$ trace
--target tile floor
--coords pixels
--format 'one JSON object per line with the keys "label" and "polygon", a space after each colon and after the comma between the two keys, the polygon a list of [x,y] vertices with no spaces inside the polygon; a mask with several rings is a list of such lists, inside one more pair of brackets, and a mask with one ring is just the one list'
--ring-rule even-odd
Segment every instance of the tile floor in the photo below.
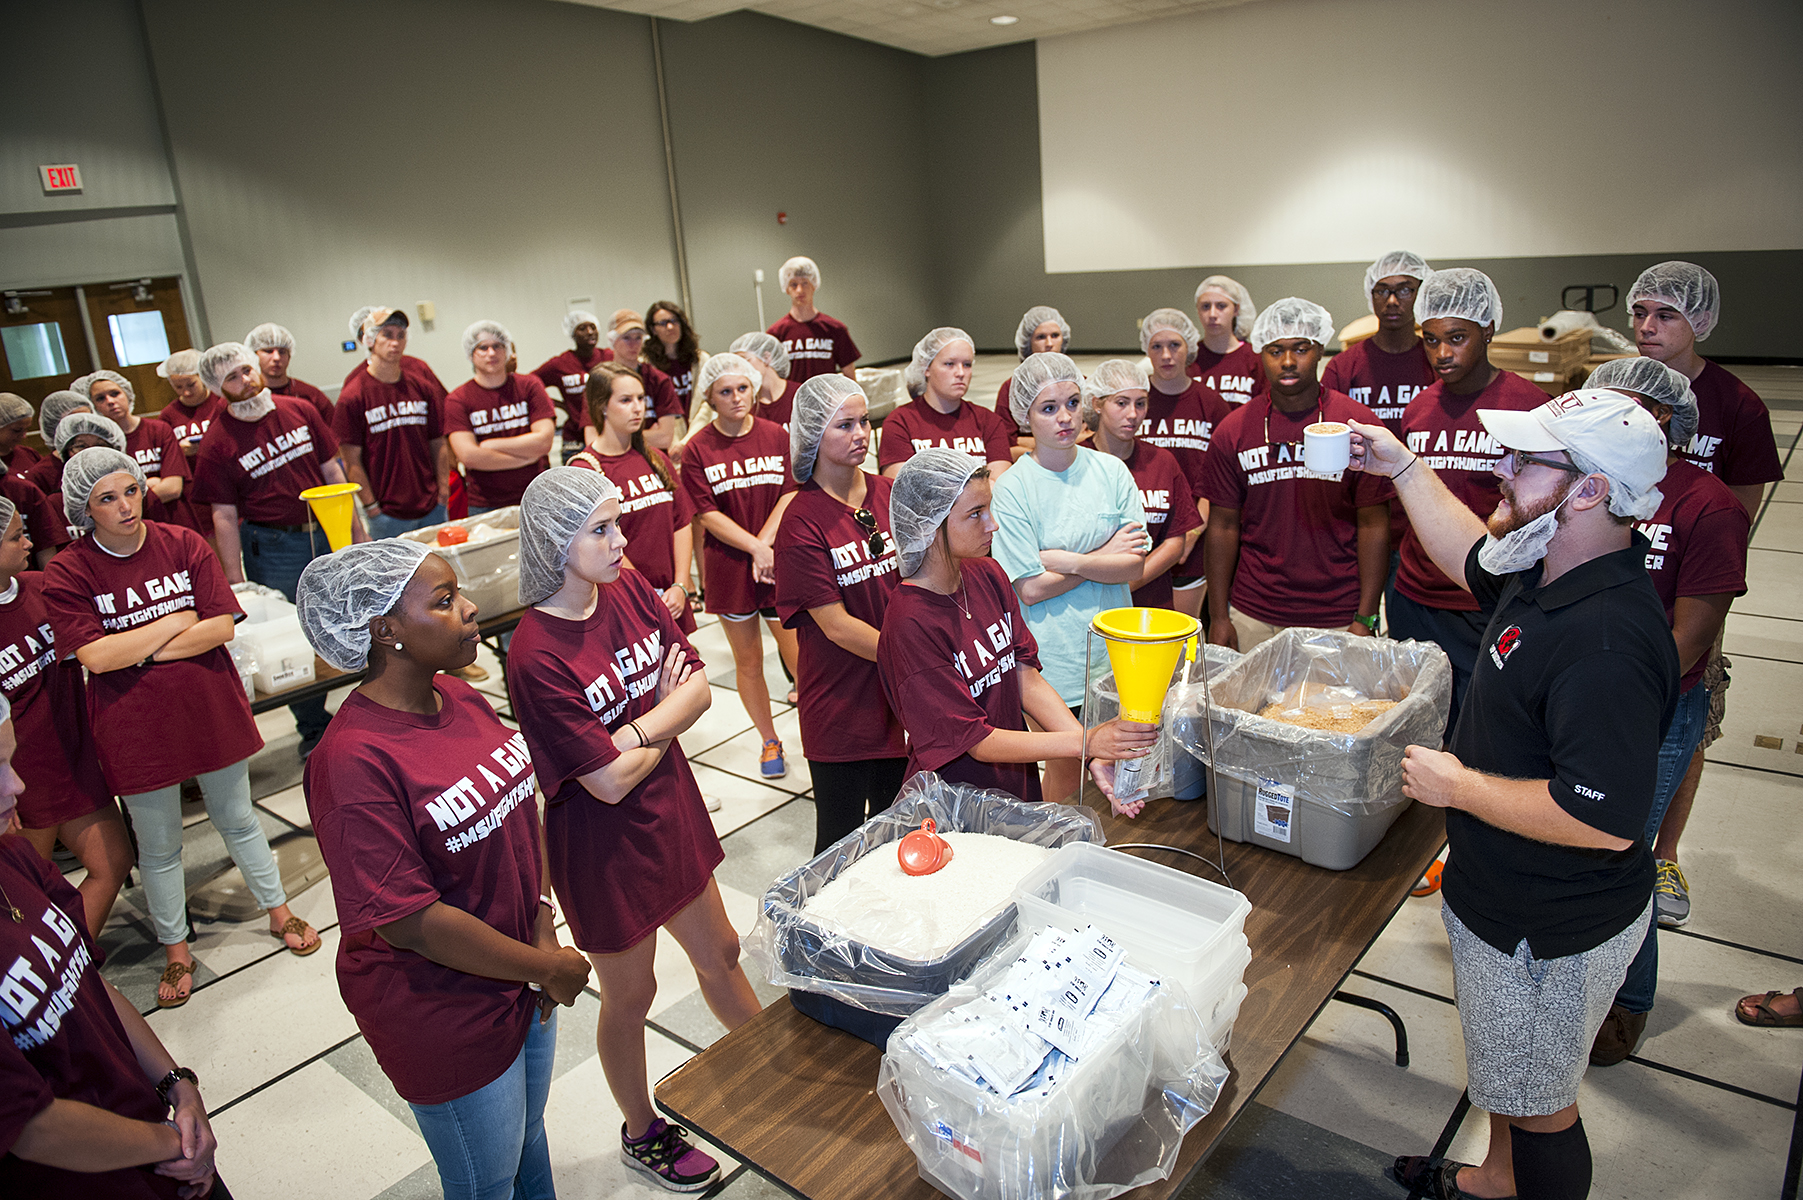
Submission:
{"label": "tile floor", "polygon": [[[1663,935],[1661,997],[1636,1058],[1587,1077],[1582,1103],[1597,1163],[1594,1197],[1764,1197],[1778,1194],[1795,1113],[1803,1033],[1740,1027],[1729,1010],[1742,993],[1803,983],[1803,904],[1796,895],[1803,834],[1803,457],[1794,451],[1803,425],[1803,369],[1738,369],[1769,402],[1788,472],[1760,517],[1753,541],[1751,589],[1729,616],[1727,647],[1736,664],[1724,735],[1713,749],[1682,855],[1697,907],[1690,927]],[[174,1054],[201,1075],[221,1142],[220,1165],[239,1197],[395,1199],[438,1195],[436,1175],[410,1114],[382,1075],[338,996],[332,970],[336,934],[330,879],[294,898],[295,909],[322,929],[326,951],[302,960],[278,950],[258,922],[199,926],[195,998],[181,1011],[157,1012],[153,992],[162,957],[151,943],[140,890],[128,888],[104,936],[107,975],[140,1007]],[[1373,1013],[1330,1003],[1185,1195],[1189,1197],[1400,1196],[1379,1174],[1391,1155],[1428,1149],[1464,1086],[1461,1042],[1437,898],[1408,902],[1366,957],[1348,987],[1388,1002],[1408,1020],[1414,1065],[1395,1068],[1389,1026]],[[725,641],[710,621],[694,640],[709,664],[716,703],[684,741],[704,791],[722,801],[714,819],[727,851],[718,878],[734,925],[748,929],[758,896],[773,878],[809,856],[814,818],[793,710],[779,703],[777,724],[793,757],[790,776],[771,783],[757,777],[757,739],[737,699]],[[594,996],[560,1012],[559,1055],[547,1121],[563,1197],[644,1197],[657,1191],[619,1165],[613,1141],[619,1120],[593,1052]],[[663,1074],[721,1035],[679,950],[660,934],[659,994],[647,1027],[652,1074]],[[271,837],[308,829],[291,720],[284,709],[260,718],[268,745],[253,763],[253,789]],[[222,843],[196,810],[187,836],[190,879],[206,879],[226,860]],[[783,1193],[730,1160],[720,1194],[742,1200]],[[980,359],[972,395],[992,398],[1011,361]],[[1482,1119],[1469,1119],[1453,1144],[1456,1156],[1481,1156]],[[497,665],[485,649],[489,693],[505,701]],[[788,691],[772,652],[766,672],[774,697]]]}

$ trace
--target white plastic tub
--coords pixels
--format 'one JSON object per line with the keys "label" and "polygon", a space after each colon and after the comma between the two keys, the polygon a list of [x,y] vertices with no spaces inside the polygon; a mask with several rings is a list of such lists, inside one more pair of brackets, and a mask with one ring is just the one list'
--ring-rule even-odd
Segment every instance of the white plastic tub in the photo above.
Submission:
{"label": "white plastic tub", "polygon": [[312,682],[315,677],[315,654],[296,617],[289,615],[276,620],[238,626],[234,640],[243,642],[254,655],[257,666],[254,682],[258,691],[267,694],[283,691]]}
{"label": "white plastic tub", "polygon": [[[518,542],[519,509],[510,505],[487,513],[400,534],[401,538],[427,545],[454,569],[461,594],[477,604],[479,618],[486,619],[520,608]],[[442,546],[436,540],[441,529],[459,527],[473,531],[478,526],[486,526],[495,532],[464,543]]]}

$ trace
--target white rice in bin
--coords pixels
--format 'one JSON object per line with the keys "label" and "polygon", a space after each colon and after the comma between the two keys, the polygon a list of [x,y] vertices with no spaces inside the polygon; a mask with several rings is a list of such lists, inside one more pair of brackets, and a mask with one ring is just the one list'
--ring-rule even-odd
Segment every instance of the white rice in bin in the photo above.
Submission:
{"label": "white rice in bin", "polygon": [[803,905],[803,911],[814,921],[863,945],[922,962],[942,957],[1010,902],[1015,884],[1055,850],[994,835],[951,832],[940,834],[955,850],[951,862],[933,874],[911,877],[900,869],[896,842],[877,848],[841,872]]}

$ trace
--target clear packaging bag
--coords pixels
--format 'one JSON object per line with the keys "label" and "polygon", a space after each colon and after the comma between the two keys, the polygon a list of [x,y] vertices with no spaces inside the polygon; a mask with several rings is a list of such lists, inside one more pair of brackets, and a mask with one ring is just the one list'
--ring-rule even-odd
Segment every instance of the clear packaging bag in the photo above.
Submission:
{"label": "clear packaging bag", "polygon": [[764,895],[754,926],[741,941],[749,962],[772,985],[820,994],[871,1013],[899,1017],[913,1012],[966,976],[1015,930],[1017,917],[1011,902],[944,955],[925,962],[874,948],[811,919],[802,906],[847,867],[870,853],[891,846],[930,816],[940,832],[991,834],[1054,849],[1078,840],[1100,844],[1106,840],[1096,817],[1085,808],[1055,803],[1026,803],[1006,793],[947,783],[931,772],[919,772],[905,783],[894,804],[810,861],[775,881]]}
{"label": "clear packaging bag", "polygon": [[[1119,797],[1123,799],[1180,794],[1183,751],[1176,738],[1176,719],[1189,707],[1200,704],[1203,668],[1186,653],[1179,662],[1166,695],[1162,719],[1155,744],[1143,761],[1139,776],[1141,790]],[[1085,729],[1092,729],[1119,716],[1120,708],[1113,675],[1111,671],[1091,679],[1082,712]],[[1240,652],[1226,647],[1209,645],[1203,648],[1209,680],[1241,657]]]}
{"label": "clear packaging bag", "polygon": [[936,1061],[914,1034],[983,999],[1030,946],[1031,934],[1014,938],[970,977],[905,1020],[891,1037],[879,1071],[876,1093],[916,1158],[921,1178],[949,1195],[965,1200],[1104,1200],[1170,1175],[1185,1133],[1212,1110],[1229,1073],[1181,990],[1159,987],[1117,1028],[1065,1068],[1049,1088],[1038,1075],[1022,1090],[1007,1098]]}

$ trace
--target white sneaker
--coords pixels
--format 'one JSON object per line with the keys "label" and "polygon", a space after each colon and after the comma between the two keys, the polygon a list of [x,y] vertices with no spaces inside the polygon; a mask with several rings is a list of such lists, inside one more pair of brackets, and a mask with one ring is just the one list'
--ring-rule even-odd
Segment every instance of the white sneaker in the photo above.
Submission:
{"label": "white sneaker", "polygon": [[710,814],[721,810],[721,801],[716,797],[704,794],[703,798],[706,809]]}

